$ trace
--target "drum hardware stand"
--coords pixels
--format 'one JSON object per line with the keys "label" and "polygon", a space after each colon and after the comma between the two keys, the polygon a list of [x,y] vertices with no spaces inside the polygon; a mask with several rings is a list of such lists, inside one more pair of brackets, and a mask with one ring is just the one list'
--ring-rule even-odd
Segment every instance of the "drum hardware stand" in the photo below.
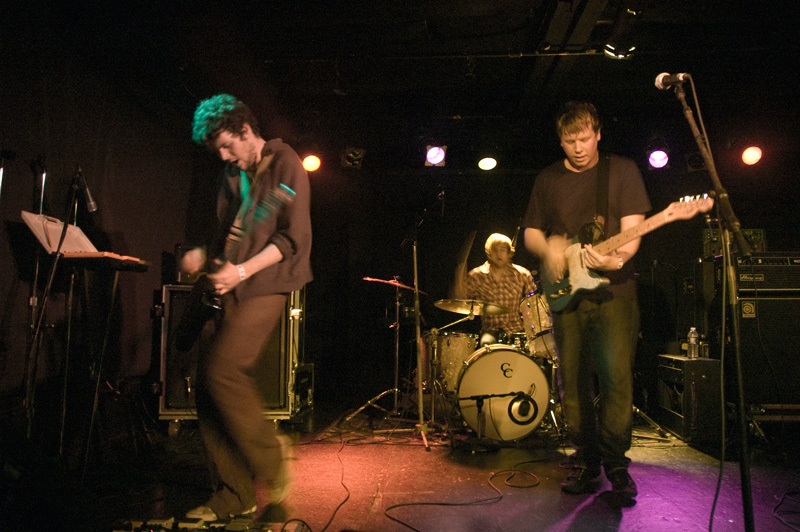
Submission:
{"label": "drum hardware stand", "polygon": [[556,356],[554,356],[551,361],[550,389],[549,408],[549,413],[553,428],[558,436],[560,437],[564,435],[566,428],[562,412],[560,416],[556,414],[556,406],[557,402],[560,402],[560,394],[557,385],[557,373],[558,365]]}
{"label": "drum hardware stand", "polygon": [[[344,424],[350,421],[367,407],[372,406],[384,412],[388,415],[397,416],[399,407],[398,405],[399,383],[399,361],[400,329],[401,325],[400,320],[401,306],[400,288],[413,289],[399,282],[399,276],[393,276],[393,280],[389,281],[367,277],[362,280],[371,281],[375,281],[395,286],[395,322],[389,327],[394,329],[394,387],[384,391],[371,399],[343,420]],[[388,394],[393,394],[394,398],[393,403],[393,408],[390,412],[375,403]]]}
{"label": "drum hardware stand", "polygon": [[641,417],[645,421],[659,434],[660,438],[656,437],[648,436],[640,434],[636,437],[652,439],[660,441],[670,441],[669,435],[662,427],[643,412],[637,407],[634,404],[632,407],[634,415]]}
{"label": "drum hardware stand", "polygon": [[475,314],[474,315],[474,310],[471,306],[469,313],[464,317],[457,320],[438,329],[438,331],[440,331],[462,322],[468,320],[474,320]]}

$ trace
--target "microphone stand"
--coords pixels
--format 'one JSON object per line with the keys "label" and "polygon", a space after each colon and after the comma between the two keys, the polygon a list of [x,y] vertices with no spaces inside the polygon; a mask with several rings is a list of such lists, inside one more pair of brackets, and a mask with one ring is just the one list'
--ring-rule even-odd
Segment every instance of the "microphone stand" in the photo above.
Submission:
{"label": "microphone stand", "polygon": [[[35,412],[34,408],[36,375],[38,368],[38,352],[40,345],[40,334],[41,320],[39,320],[40,312],[40,303],[38,281],[41,262],[41,251],[38,245],[35,249],[34,267],[29,300],[29,324],[27,354],[25,369],[24,386],[25,397],[24,404],[26,423],[26,440],[31,440]],[[33,210],[42,216],[47,173],[44,162],[44,157],[40,156],[37,160],[31,162],[31,167],[37,179],[41,174],[40,186],[34,186],[34,196],[38,192],[39,199]],[[46,302],[46,293],[42,300]]]}
{"label": "microphone stand", "polygon": [[[67,203],[63,226],[59,241],[56,248],[52,253],[53,259],[50,270],[47,283],[42,293],[41,302],[37,310],[36,305],[32,310],[32,339],[29,346],[27,361],[25,400],[26,412],[26,439],[31,440],[35,414],[34,404],[35,400],[36,374],[38,369],[39,349],[41,342],[42,325],[46,314],[46,309],[49,296],[58,266],[59,260],[62,256],[61,250],[67,234],[70,212],[75,211],[77,202],[76,187],[72,187],[69,201]],[[59,438],[59,455],[62,450],[63,432]],[[38,275],[38,262],[36,274]]]}
{"label": "microphone stand", "polygon": [[[413,253],[414,301],[415,329],[417,376],[418,423],[415,430],[420,434],[427,452],[430,448],[426,436],[429,429],[424,420],[423,413],[423,395],[422,376],[421,329],[418,268],[418,240],[416,230],[415,232],[412,245]],[[424,219],[424,216],[416,227],[418,229]]]}
{"label": "microphone stand", "polygon": [[[737,280],[730,249],[723,246],[724,262],[727,266],[725,273],[728,283],[728,299],[731,312],[734,344],[734,353],[738,399],[737,409],[740,438],[740,471],[745,530],[754,531],[754,521],[749,464],[749,450],[747,424],[745,417],[745,409],[742,368],[741,363],[740,327],[738,311],[738,293]],[[734,213],[727,191],[723,188],[707,143],[707,138],[699,130],[691,109],[687,103],[683,83],[675,83],[674,92],[681,103],[687,120],[693,133],[697,145],[703,158],[713,183],[721,221],[725,230],[732,232],[738,244],[740,252],[743,256],[749,256],[753,250],[742,232],[740,223]],[[687,76],[691,83],[691,77]]]}
{"label": "microphone stand", "polygon": [[[415,328],[416,357],[417,371],[416,379],[418,412],[418,423],[414,430],[421,435],[426,451],[431,451],[427,439],[427,435],[429,428],[425,421],[423,412],[422,351],[421,318],[419,294],[418,253],[418,232],[430,210],[426,208],[413,227],[413,235],[404,240],[402,245],[411,240],[412,245],[412,252],[414,288],[414,306]],[[434,394],[432,390],[431,397],[431,411],[434,412]],[[436,202],[442,201],[443,193],[441,193],[436,197]]]}

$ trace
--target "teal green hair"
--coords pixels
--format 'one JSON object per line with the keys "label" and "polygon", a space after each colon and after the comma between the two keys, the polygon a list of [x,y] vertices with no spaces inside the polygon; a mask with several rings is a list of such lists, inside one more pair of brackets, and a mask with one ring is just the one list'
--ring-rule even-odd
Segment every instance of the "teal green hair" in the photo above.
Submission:
{"label": "teal green hair", "polygon": [[227,131],[240,137],[246,123],[249,125],[255,134],[259,136],[259,130],[257,120],[247,105],[229,94],[219,94],[200,102],[195,111],[192,129],[192,137],[194,142],[201,145],[208,145],[213,142],[222,131]]}

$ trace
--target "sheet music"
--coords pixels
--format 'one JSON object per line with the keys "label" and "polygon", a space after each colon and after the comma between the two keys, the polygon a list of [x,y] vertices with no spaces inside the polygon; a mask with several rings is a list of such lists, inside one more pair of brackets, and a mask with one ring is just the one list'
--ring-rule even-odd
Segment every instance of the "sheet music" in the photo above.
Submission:
{"label": "sheet music", "polygon": [[[89,239],[80,228],[68,223],[65,239],[61,249],[64,258],[71,259],[84,259],[103,258],[112,259],[128,263],[144,263],[136,257],[124,256],[111,252],[99,252]],[[21,211],[22,219],[31,230],[48,253],[54,253],[57,248],[63,229],[64,224],[59,219],[43,215],[39,215],[26,211]]]}
{"label": "sheet music", "polygon": [[[63,229],[63,223],[59,219],[43,215],[37,215],[23,210],[21,213],[23,220],[31,230],[48,253],[52,253],[56,251]],[[60,250],[64,253],[77,253],[96,252],[98,251],[81,229],[74,225],[69,224],[67,228],[67,234]]]}

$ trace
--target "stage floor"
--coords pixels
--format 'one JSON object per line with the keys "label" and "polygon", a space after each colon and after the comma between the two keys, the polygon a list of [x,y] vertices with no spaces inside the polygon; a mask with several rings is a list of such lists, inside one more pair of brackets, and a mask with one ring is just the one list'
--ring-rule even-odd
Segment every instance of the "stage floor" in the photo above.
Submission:
{"label": "stage floor", "polygon": [[[269,511],[253,530],[338,531],[575,531],[708,531],[713,508],[713,530],[720,532],[745,530],[740,463],[736,457],[725,462],[720,474],[719,460],[672,437],[662,439],[653,427],[637,416],[630,471],[640,490],[634,504],[623,504],[613,496],[606,480],[596,495],[564,495],[559,488],[570,452],[553,426],[545,421],[521,441],[478,445],[472,431],[459,429],[452,440],[437,422],[429,426],[425,440],[416,432],[413,411],[396,419],[371,406],[358,413],[336,401],[318,404],[300,423],[281,422],[281,429],[293,438],[293,489],[284,504]],[[196,528],[180,516],[208,498],[204,452],[195,420],[183,421],[178,425],[147,418],[139,433],[105,435],[85,468],[66,467],[53,460],[26,461],[21,450],[6,447],[13,439],[4,437],[2,530],[73,530],[107,532],[115,530],[150,530]],[[755,438],[745,477],[750,479],[755,530],[798,530],[798,485],[797,424],[773,424],[763,427],[766,439]],[[245,530],[243,521],[213,523],[221,530]],[[391,395],[377,403],[391,409]]]}

